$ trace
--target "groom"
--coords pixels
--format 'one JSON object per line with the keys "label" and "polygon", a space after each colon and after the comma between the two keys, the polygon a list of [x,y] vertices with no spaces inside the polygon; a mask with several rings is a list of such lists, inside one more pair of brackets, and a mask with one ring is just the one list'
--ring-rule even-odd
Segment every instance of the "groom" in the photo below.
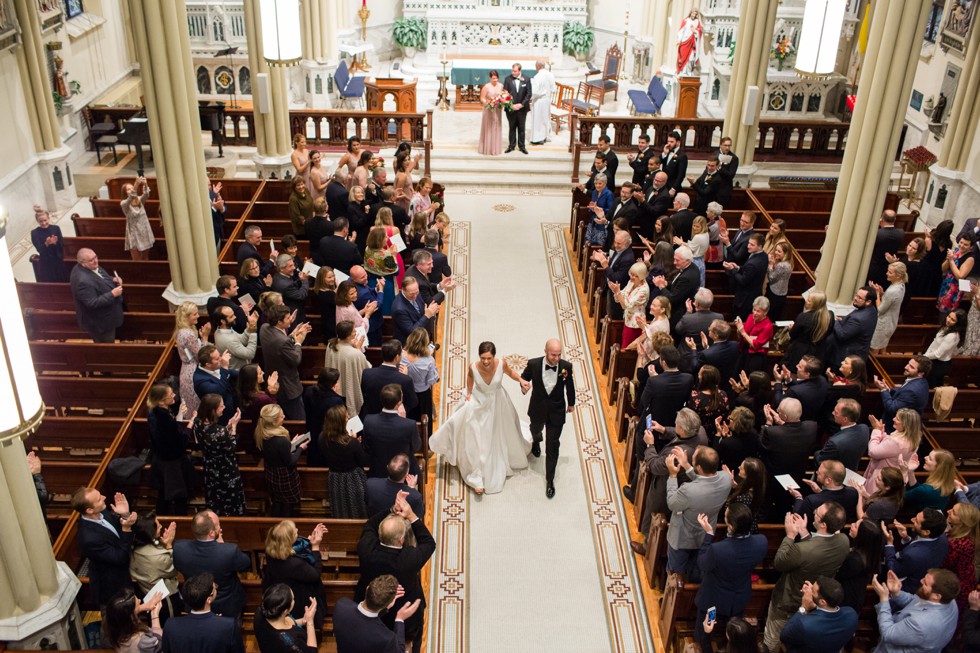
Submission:
{"label": "groom", "polygon": [[560,438],[566,415],[574,410],[575,394],[572,364],[561,359],[562,345],[558,339],[549,339],[545,346],[545,356],[529,360],[522,374],[522,393],[532,389],[528,411],[531,422],[530,427],[533,437],[531,453],[536,457],[541,457],[542,428],[546,430],[546,495],[550,500],[555,494],[554,479],[558,458]]}
{"label": "groom", "polygon": [[504,80],[504,88],[512,97],[513,105],[507,113],[507,119],[509,127],[509,146],[505,153],[515,150],[515,143],[522,153],[528,154],[525,144],[526,118],[530,107],[531,97],[531,85],[529,79],[522,74],[522,66],[516,62],[512,67],[512,75]]}

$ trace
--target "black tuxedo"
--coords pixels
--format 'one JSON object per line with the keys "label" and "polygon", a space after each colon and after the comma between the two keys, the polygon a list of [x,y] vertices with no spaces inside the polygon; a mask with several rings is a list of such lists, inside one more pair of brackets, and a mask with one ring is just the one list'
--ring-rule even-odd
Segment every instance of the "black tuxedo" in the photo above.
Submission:
{"label": "black tuxedo", "polygon": [[533,438],[536,443],[542,442],[542,429],[546,430],[546,481],[553,482],[557,465],[561,434],[566,418],[567,408],[575,406],[575,392],[572,364],[562,359],[558,361],[556,383],[551,392],[547,392],[544,382],[543,375],[547,364],[543,356],[529,360],[520,378],[532,383],[532,387],[528,410]]}
{"label": "black tuxedo", "polygon": [[693,211],[689,209],[680,209],[672,215],[671,222],[673,226],[675,236],[682,238],[685,242],[690,240],[692,236],[692,229],[694,220],[697,214]]}
{"label": "black tuxedo", "polygon": [[680,193],[681,186],[685,179],[688,165],[688,158],[686,153],[679,145],[676,150],[668,155],[660,154],[661,168],[668,176],[667,187]]}
{"label": "black tuxedo", "polygon": [[661,216],[666,215],[672,206],[673,201],[669,194],[669,189],[666,185],[659,189],[650,188],[644,190],[646,200],[638,204],[638,211],[636,225],[640,234],[649,239],[654,238],[656,220]]}
{"label": "black tuxedo", "polygon": [[[725,182],[721,189],[718,200],[723,206],[726,206],[731,197],[734,181],[739,165],[739,158],[730,150],[731,160],[726,164],[721,164],[718,171],[720,175]],[[719,150],[719,159],[722,155]]]}
{"label": "black tuxedo", "polygon": [[[620,252],[613,252],[609,259],[609,263],[605,271],[605,280],[617,283],[624,289],[629,282],[629,270],[636,261],[634,250],[630,247]],[[604,289],[607,302],[607,314],[613,319],[623,319],[623,308],[613,297],[606,285]]]}
{"label": "black tuxedo", "polygon": [[186,579],[204,572],[212,572],[217,589],[217,595],[212,604],[213,611],[223,616],[237,618],[241,615],[246,603],[246,594],[237,574],[251,569],[251,560],[236,544],[213,541],[179,540],[174,543],[173,552],[174,566]]}
{"label": "black tuxedo", "polygon": [[697,194],[693,204],[694,212],[698,215],[706,215],[707,205],[712,202],[716,202],[721,203],[721,197],[727,186],[727,192],[730,197],[731,191],[731,182],[726,182],[719,169],[710,175],[706,169],[691,187]]}
{"label": "black tuxedo", "polygon": [[638,150],[636,158],[628,164],[633,170],[632,183],[642,185],[648,173],[648,162],[652,157],[657,155],[653,148],[648,146],[647,150],[640,152]]}
{"label": "black tuxedo", "polygon": [[321,239],[318,250],[314,254],[314,263],[320,266],[329,266],[348,275],[352,266],[363,265],[363,259],[356,245],[345,238],[336,234],[332,234]]}
{"label": "black tuxedo", "polygon": [[[618,157],[611,147],[603,156],[605,160],[605,168],[602,173],[606,175],[607,181],[607,186],[612,190],[615,186],[615,176],[619,165]],[[597,151],[595,156],[597,156],[603,153]],[[595,172],[595,165],[593,164],[592,170]]]}
{"label": "black tuxedo", "polygon": [[867,276],[869,280],[883,286],[887,286],[886,274],[889,263],[885,257],[886,253],[894,255],[903,249],[905,231],[897,227],[880,227],[876,235]]}
{"label": "black tuxedo", "polygon": [[377,367],[366,369],[362,372],[361,389],[364,401],[360,414],[362,418],[367,415],[381,412],[382,407],[380,395],[383,387],[389,384],[396,384],[402,387],[403,401],[406,411],[410,411],[418,405],[418,401],[411,378],[406,374],[401,373],[397,368],[387,364],[383,364]]}
{"label": "black tuxedo", "polygon": [[413,453],[421,450],[422,445],[417,423],[409,418],[404,418],[394,413],[379,412],[364,416],[363,446],[370,459],[370,468],[368,475],[372,477],[388,478],[387,466],[394,456],[404,453],[409,459],[409,473],[418,475],[420,469]]}
{"label": "black tuxedo", "polygon": [[[606,215],[610,222],[618,218],[624,218],[633,226],[638,210],[638,206],[631,196],[625,203],[620,199],[616,199],[612,210]],[[610,228],[610,238],[612,231]]]}
{"label": "black tuxedo", "polygon": [[309,247],[312,255],[315,255],[319,249],[319,244],[322,238],[333,234],[333,227],[327,216],[320,215],[320,216],[315,215],[305,223],[305,231],[310,243]]}
{"label": "black tuxedo", "polygon": [[220,616],[211,611],[203,614],[189,614],[172,618],[166,622],[162,639],[162,653],[244,653],[243,635],[236,619],[229,616]]}
{"label": "black tuxedo", "polygon": [[432,272],[428,275],[431,282],[436,285],[442,282],[444,279],[452,276],[452,270],[449,264],[447,255],[441,252],[437,248],[431,247],[425,247],[424,249],[432,254],[433,264]]}
{"label": "black tuxedo", "polygon": [[792,504],[791,497],[773,477],[787,473],[798,481],[802,480],[808,459],[816,448],[818,430],[816,422],[808,421],[765,426],[760,437],[761,456],[769,475],[768,484],[768,497],[775,507],[773,514],[784,514]]}
{"label": "black tuxedo", "polygon": [[783,398],[795,398],[800,401],[802,408],[801,420],[806,421],[811,420],[816,421],[820,416],[829,388],[829,382],[826,377],[819,375],[812,378],[794,381],[787,384],[779,383],[775,384],[774,403],[777,407]]}
{"label": "black tuxedo", "polygon": [[347,210],[346,217],[349,223],[349,232],[356,233],[354,241],[362,255],[366,248],[366,239],[376,220],[365,209],[371,207],[365,203],[360,204],[354,203],[350,203]]}
{"label": "black tuxedo", "polygon": [[751,228],[745,231],[738,231],[733,235],[729,236],[730,245],[726,248],[725,257],[725,261],[729,262],[733,262],[741,266],[744,264],[748,257],[748,252],[747,248],[750,237],[754,234],[754,229]]}
{"label": "black tuxedo", "polygon": [[422,630],[426,600],[420,578],[420,571],[435,552],[436,542],[420,517],[410,525],[416,540],[415,546],[406,544],[400,549],[382,545],[379,538],[379,528],[383,520],[389,516],[389,511],[385,510],[367,520],[358,543],[358,555],[360,563],[360,576],[355,592],[355,601],[363,600],[368,584],[377,577],[389,574],[395,576],[405,595],[395,603],[381,619],[394,630],[396,613],[404,604],[420,600],[419,608],[414,615],[405,621],[405,639],[414,641],[414,651],[420,650]]}
{"label": "black tuxedo", "polygon": [[762,290],[768,268],[768,258],[764,251],[760,250],[748,257],[745,263],[738,270],[728,270],[727,272],[734,285],[734,311],[737,316],[745,320],[752,311],[752,304],[756,298],[762,295]]}
{"label": "black tuxedo", "polygon": [[526,120],[531,99],[531,84],[529,79],[521,73],[519,79],[515,79],[512,75],[508,75],[503,81],[504,88],[512,97],[513,103],[522,105],[521,109],[506,112],[509,129],[509,144],[508,149],[512,150],[516,147],[523,151],[526,150],[525,141]]}
{"label": "black tuxedo", "polygon": [[696,265],[690,263],[687,267],[677,273],[661,291],[661,295],[666,296],[671,305],[671,314],[670,323],[672,331],[686,311],[686,300],[693,299],[700,287],[700,274]]}
{"label": "black tuxedo", "polygon": [[83,558],[89,559],[89,575],[93,595],[100,608],[104,607],[112,596],[120,590],[133,585],[129,569],[130,559],[134,536],[132,532],[122,532],[120,517],[110,510],[105,510],[102,516],[115,528],[116,535],[102,525],[83,518],[79,518],[77,536],[79,548]]}

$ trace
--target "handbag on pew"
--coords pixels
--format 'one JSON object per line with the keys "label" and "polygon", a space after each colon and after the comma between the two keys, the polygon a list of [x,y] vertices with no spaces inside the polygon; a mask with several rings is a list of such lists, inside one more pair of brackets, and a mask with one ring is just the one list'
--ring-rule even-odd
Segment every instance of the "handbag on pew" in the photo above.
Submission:
{"label": "handbag on pew", "polygon": [[781,327],[773,336],[770,343],[770,351],[776,351],[783,352],[791,341],[789,327]]}

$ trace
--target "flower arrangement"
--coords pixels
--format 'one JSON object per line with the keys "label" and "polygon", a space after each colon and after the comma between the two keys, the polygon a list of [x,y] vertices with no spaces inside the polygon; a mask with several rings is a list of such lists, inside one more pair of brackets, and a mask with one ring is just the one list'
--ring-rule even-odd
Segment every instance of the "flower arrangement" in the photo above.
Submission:
{"label": "flower arrangement", "polygon": [[385,168],[385,162],[384,158],[380,156],[373,157],[369,165],[369,169],[373,171],[378,168]]}
{"label": "flower arrangement", "polygon": [[903,152],[903,157],[912,165],[918,169],[923,170],[927,168],[937,161],[937,157],[929,150],[923,146],[917,146]]}
{"label": "flower arrangement", "polygon": [[509,92],[505,90],[496,96],[489,97],[485,109],[492,110],[502,107],[505,111],[511,111],[513,104],[513,99]]}
{"label": "flower arrangement", "polygon": [[445,210],[445,206],[444,191],[432,191],[430,194],[430,200],[433,202],[438,202],[442,210]]}
{"label": "flower arrangement", "polygon": [[795,50],[787,37],[782,39],[778,40],[771,50],[771,57],[777,61],[778,67],[781,70],[785,61]]}

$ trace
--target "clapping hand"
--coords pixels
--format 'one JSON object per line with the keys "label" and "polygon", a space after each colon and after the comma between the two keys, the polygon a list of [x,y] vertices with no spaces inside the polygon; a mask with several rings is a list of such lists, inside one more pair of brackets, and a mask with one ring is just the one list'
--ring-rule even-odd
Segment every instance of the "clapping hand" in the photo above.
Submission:
{"label": "clapping hand", "polygon": [[686,468],[690,466],[689,458],[687,450],[678,446],[674,446],[671,452],[676,458],[680,467]]}
{"label": "clapping hand", "polygon": [[665,461],[670,477],[676,477],[680,469],[679,461],[673,452],[668,455]]}
{"label": "clapping hand", "polygon": [[692,300],[689,298],[685,300],[685,304],[686,312],[690,313],[695,312],[694,306]]}
{"label": "clapping hand", "polygon": [[32,475],[39,474],[41,473],[41,459],[32,451],[27,454],[26,458],[29,470]]}
{"label": "clapping hand", "polygon": [[887,385],[879,376],[875,375],[873,376],[875,386],[879,388],[879,390],[884,390],[889,389]]}
{"label": "clapping hand", "polygon": [[328,531],[327,527],[322,523],[318,523],[314,528],[309,538],[311,546],[315,549],[319,547],[325,535]]}
{"label": "clapping hand", "polygon": [[908,531],[905,525],[900,523],[897,519],[893,521],[893,525],[897,534],[901,540],[903,540],[908,537]]}
{"label": "clapping hand", "polygon": [[231,354],[230,350],[226,350],[220,357],[220,364],[221,368],[227,369],[230,364]]}
{"label": "clapping hand", "polygon": [[212,325],[210,322],[206,322],[199,330],[199,335],[202,342],[206,342],[210,334],[212,329]]}
{"label": "clapping hand", "polygon": [[970,610],[976,611],[980,611],[980,591],[974,590],[969,593],[968,598],[968,605]]}
{"label": "clapping hand", "polygon": [[894,545],[894,536],[891,530],[888,526],[885,521],[881,521],[881,528],[883,533],[885,545]]}
{"label": "clapping hand", "polygon": [[724,438],[731,436],[730,428],[721,415],[715,418],[716,433],[719,437]]}
{"label": "clapping hand", "polygon": [[311,597],[309,605],[304,608],[304,614],[302,618],[296,622],[297,624],[303,626],[312,626],[314,623],[316,613],[317,601],[315,597]]}
{"label": "clapping hand", "polygon": [[417,599],[411,603],[406,603],[396,612],[396,621],[404,621],[414,615],[420,604],[421,599]]}
{"label": "clapping hand", "polygon": [[406,484],[411,488],[417,488],[418,482],[418,475],[407,474],[405,478]]}
{"label": "clapping hand", "polygon": [[892,263],[896,262],[900,259],[895,255],[889,252],[886,252],[885,255],[886,260],[889,264]]}
{"label": "clapping hand", "polygon": [[241,409],[236,409],[235,413],[229,420],[227,425],[229,429],[234,429],[237,425],[241,419]]}
{"label": "clapping hand", "polygon": [[619,294],[621,291],[621,285],[617,282],[611,281],[607,281],[607,284],[611,292],[615,295]]}
{"label": "clapping hand", "polygon": [[175,521],[171,521],[167,528],[162,533],[160,539],[161,543],[168,549],[171,549],[175,540],[177,526]]}
{"label": "clapping hand", "polygon": [[709,347],[709,343],[708,336],[706,332],[702,331],[701,334],[701,339],[702,347],[703,349],[707,349]]}
{"label": "clapping hand", "polygon": [[707,535],[713,535],[716,530],[712,526],[707,514],[703,513],[699,513],[698,518],[698,522]]}
{"label": "clapping hand", "polygon": [[855,478],[851,478],[847,485],[853,488],[865,499],[869,498],[869,494],[864,486],[859,480]]}
{"label": "clapping hand", "polygon": [[883,423],[880,419],[873,415],[869,415],[868,418],[872,430],[876,430],[884,432],[884,427]]}
{"label": "clapping hand", "polygon": [[822,488],[813,480],[808,478],[804,478],[803,481],[811,490],[814,493],[819,493]]}
{"label": "clapping hand", "polygon": [[110,506],[113,512],[122,517],[126,517],[131,513],[127,497],[122,493],[118,492],[114,494],[113,501],[115,502]]}
{"label": "clapping hand", "polygon": [[890,592],[887,586],[881,583],[878,579],[877,574],[873,574],[872,577],[872,586],[880,602],[888,601]]}
{"label": "clapping hand", "polygon": [[697,348],[694,339],[691,337],[685,337],[685,342],[689,348],[689,349],[694,350]]}

